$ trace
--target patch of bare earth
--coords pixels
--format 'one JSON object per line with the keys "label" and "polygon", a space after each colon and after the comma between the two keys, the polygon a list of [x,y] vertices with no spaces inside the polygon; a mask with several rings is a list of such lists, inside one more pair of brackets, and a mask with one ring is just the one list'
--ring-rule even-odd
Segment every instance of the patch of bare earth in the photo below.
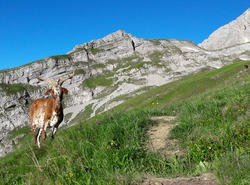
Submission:
{"label": "patch of bare earth", "polygon": [[179,149],[179,145],[178,140],[173,139],[169,139],[169,134],[170,130],[174,128],[177,125],[171,123],[176,118],[172,116],[165,116],[161,117],[156,117],[150,118],[159,122],[159,124],[150,128],[148,132],[149,140],[148,144],[147,142],[147,147],[152,151],[157,152],[166,157],[169,157],[175,155],[180,155],[184,154],[184,151],[182,151]]}
{"label": "patch of bare earth", "polygon": [[[184,155],[185,151],[180,150],[178,140],[172,139],[169,138],[170,133],[169,135],[170,130],[174,128],[177,125],[172,123],[175,119],[175,117],[169,116],[164,116],[160,117],[156,117],[150,118],[159,122],[159,124],[149,129],[148,134],[149,138],[149,142],[147,143],[147,147],[152,151],[160,153],[162,155],[167,158],[176,155]],[[197,177],[181,177],[169,179],[163,178],[154,178],[150,177],[145,179],[142,184],[145,185],[216,185],[217,183],[215,176],[211,173],[207,173]]]}
{"label": "patch of bare earth", "polygon": [[202,176],[187,178],[181,177],[170,179],[158,178],[154,178],[146,179],[143,183],[143,185],[217,185],[216,179],[215,178],[213,174],[209,173],[205,174],[202,175]]}

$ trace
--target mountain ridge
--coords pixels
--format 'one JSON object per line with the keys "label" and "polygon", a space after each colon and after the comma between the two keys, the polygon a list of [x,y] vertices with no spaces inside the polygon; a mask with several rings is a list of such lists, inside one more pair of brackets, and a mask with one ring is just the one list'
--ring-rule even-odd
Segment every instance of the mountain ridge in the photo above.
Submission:
{"label": "mountain ridge", "polygon": [[249,8],[241,15],[235,20],[234,20],[227,24],[221,27],[212,33],[209,37],[202,42],[203,43],[197,44],[201,47],[208,50],[216,50],[236,45],[245,43],[250,42],[250,8]]}

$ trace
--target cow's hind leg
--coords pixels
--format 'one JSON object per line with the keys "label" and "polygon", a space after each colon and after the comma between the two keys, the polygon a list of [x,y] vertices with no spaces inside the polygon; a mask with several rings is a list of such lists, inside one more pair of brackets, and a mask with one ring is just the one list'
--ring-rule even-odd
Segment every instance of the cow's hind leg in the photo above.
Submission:
{"label": "cow's hind leg", "polygon": [[40,148],[40,138],[42,131],[42,129],[40,127],[39,129],[36,136],[36,141],[39,148]]}
{"label": "cow's hind leg", "polygon": [[33,124],[32,129],[34,141],[36,143],[37,136],[36,129],[36,128]]}
{"label": "cow's hind leg", "polygon": [[46,138],[46,136],[47,124],[44,124],[42,128],[42,137],[44,141]]}

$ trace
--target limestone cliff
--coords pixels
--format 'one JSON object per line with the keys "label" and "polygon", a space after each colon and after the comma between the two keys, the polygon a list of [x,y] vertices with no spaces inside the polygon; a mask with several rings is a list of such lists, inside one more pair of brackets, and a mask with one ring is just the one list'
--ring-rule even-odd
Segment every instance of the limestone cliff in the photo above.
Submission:
{"label": "limestone cliff", "polygon": [[247,43],[250,42],[250,8],[247,10],[240,16],[235,20],[221,27],[210,35],[208,39],[204,40],[199,46],[204,48],[208,50],[216,50],[241,44]]}

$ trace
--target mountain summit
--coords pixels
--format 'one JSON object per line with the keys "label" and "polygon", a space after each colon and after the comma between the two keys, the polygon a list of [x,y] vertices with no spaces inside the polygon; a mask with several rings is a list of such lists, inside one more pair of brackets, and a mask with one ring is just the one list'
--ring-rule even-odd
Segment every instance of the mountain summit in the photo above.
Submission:
{"label": "mountain summit", "polygon": [[235,20],[221,27],[210,35],[209,38],[200,43],[199,46],[207,50],[216,50],[220,49],[250,42],[250,8],[246,11],[240,16]]}

